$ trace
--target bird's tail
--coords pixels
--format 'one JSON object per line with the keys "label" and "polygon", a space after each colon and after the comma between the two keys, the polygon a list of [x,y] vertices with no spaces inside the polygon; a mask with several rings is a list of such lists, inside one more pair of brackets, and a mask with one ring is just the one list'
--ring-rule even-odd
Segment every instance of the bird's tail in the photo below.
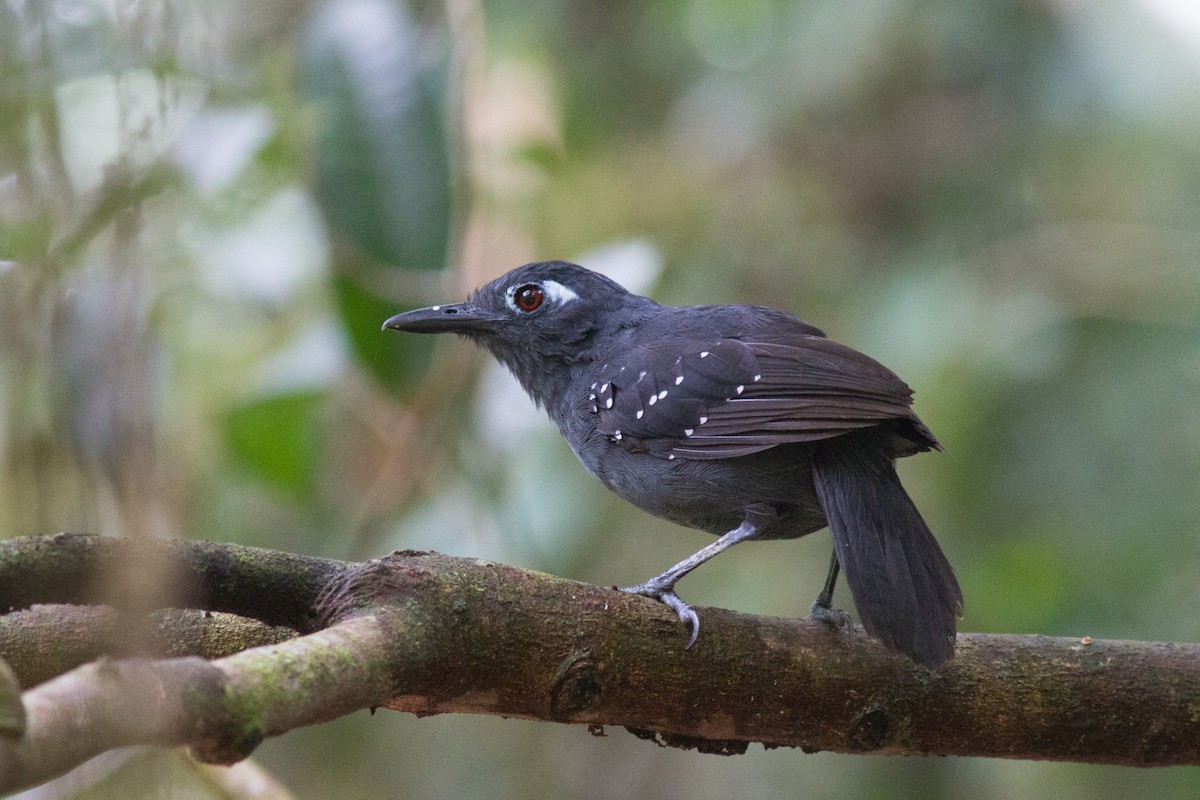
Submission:
{"label": "bird's tail", "polygon": [[818,448],[814,456],[814,482],[827,518],[837,557],[843,570],[865,629],[890,647],[933,669],[953,656],[957,617],[962,613],[962,593],[950,565],[897,476],[885,442],[864,432],[853,444],[840,436]]}

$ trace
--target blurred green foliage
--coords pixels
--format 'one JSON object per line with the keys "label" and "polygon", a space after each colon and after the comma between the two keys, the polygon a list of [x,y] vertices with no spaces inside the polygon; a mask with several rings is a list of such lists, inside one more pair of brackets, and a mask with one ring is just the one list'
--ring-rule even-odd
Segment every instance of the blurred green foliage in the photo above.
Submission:
{"label": "blurred green foliage", "polygon": [[230,410],[226,418],[229,447],[234,458],[252,471],[262,481],[295,496],[301,501],[312,497],[315,488],[311,483],[310,465],[318,455],[319,417],[323,393],[298,391],[255,400]]}
{"label": "blurred green foliage", "polygon": [[385,345],[380,336],[383,321],[402,310],[418,307],[418,303],[402,303],[394,298],[389,299],[380,297],[347,276],[335,276],[332,283],[334,299],[352,349],[363,365],[380,384],[394,390],[399,394],[411,396],[419,386],[422,377],[430,366],[436,342],[424,336],[398,347]]}
{"label": "blurred green foliage", "polygon": [[[299,50],[299,84],[317,113],[316,162],[316,192],[328,222],[368,256],[384,264],[409,269],[440,270],[445,264],[450,226],[450,174],[447,135],[445,128],[447,88],[445,71],[422,63],[421,34],[400,3],[364,3],[348,12],[344,4],[319,5],[307,23]],[[444,55],[444,44],[435,38],[435,55]]]}
{"label": "blurred green foliage", "polygon": [[[695,549],[703,540],[622,505],[582,473],[552,427],[491,367],[462,344],[379,332],[383,318],[406,308],[453,299],[524,260],[576,257],[668,302],[759,302],[784,307],[891,366],[918,390],[917,409],[948,449],[901,463],[903,477],[959,572],[967,602],[963,629],[1196,641],[1200,596],[1200,152],[1200,34],[1189,1],[896,0],[672,0],[656,3],[209,0],[154,3],[27,0],[0,4],[0,516],[6,536],[70,529],[212,538],[353,558],[411,546],[500,560],[605,584],[633,584]],[[1200,773],[967,760],[889,759],[759,751],[729,760],[661,750],[631,738],[509,720],[431,719],[357,715],[266,743],[259,757],[301,797],[561,797],[807,796],[817,797],[1196,797]],[[694,602],[790,616],[804,611],[820,584],[829,542],[820,533],[799,542],[750,544],[703,568],[682,587]]]}

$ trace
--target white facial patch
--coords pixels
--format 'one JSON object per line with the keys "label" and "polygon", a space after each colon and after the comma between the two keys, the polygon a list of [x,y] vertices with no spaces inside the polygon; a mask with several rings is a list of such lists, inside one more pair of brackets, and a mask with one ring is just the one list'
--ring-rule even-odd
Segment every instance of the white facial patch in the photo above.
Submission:
{"label": "white facial patch", "polygon": [[542,282],[542,286],[548,298],[553,300],[562,305],[579,298],[578,294],[570,288],[556,281],[550,280]]}
{"label": "white facial patch", "polygon": [[[579,299],[579,295],[571,288],[554,280],[546,280],[538,283],[548,300],[552,301],[560,306],[572,301]],[[515,304],[514,296],[517,289],[528,284],[520,284],[507,288],[505,297],[507,306],[515,312],[521,311]]]}

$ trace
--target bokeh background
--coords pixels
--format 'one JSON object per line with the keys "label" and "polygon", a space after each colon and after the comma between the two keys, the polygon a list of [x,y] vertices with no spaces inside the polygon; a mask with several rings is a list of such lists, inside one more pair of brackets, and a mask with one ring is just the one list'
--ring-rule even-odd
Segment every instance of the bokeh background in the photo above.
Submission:
{"label": "bokeh background", "polygon": [[[967,601],[962,630],[1187,641],[1200,639],[1200,14],[1193,0],[668,0],[664,2],[299,0],[0,0],[0,536],[72,530],[230,541],[355,560],[406,547],[488,558],[605,585],[637,583],[708,541],[626,507],[586,476],[554,429],[501,372],[463,342],[379,332],[386,315],[453,298],[520,263],[548,258],[577,259],[667,303],[752,302],[781,306],[891,366],[918,390],[916,407],[947,449],[903,462],[901,475],[956,566]],[[582,728],[497,719],[363,713],[264,743],[255,760],[297,797],[613,798],[758,797],[1083,798],[1200,797],[1200,772],[952,759],[857,757],[759,749],[732,759],[662,749],[615,729],[598,739]],[[830,545],[824,532],[802,541],[745,545],[701,570],[681,587],[693,602],[769,614],[804,614],[820,586]],[[74,796],[210,796],[176,768],[115,771]]]}

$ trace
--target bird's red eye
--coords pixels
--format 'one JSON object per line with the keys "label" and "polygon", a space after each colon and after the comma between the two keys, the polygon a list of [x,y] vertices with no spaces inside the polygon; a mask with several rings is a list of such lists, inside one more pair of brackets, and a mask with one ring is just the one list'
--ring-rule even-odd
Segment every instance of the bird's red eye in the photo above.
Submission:
{"label": "bird's red eye", "polygon": [[516,307],[523,312],[532,312],[541,306],[545,298],[545,293],[541,286],[534,284],[528,284],[518,287],[515,291],[513,296]]}

